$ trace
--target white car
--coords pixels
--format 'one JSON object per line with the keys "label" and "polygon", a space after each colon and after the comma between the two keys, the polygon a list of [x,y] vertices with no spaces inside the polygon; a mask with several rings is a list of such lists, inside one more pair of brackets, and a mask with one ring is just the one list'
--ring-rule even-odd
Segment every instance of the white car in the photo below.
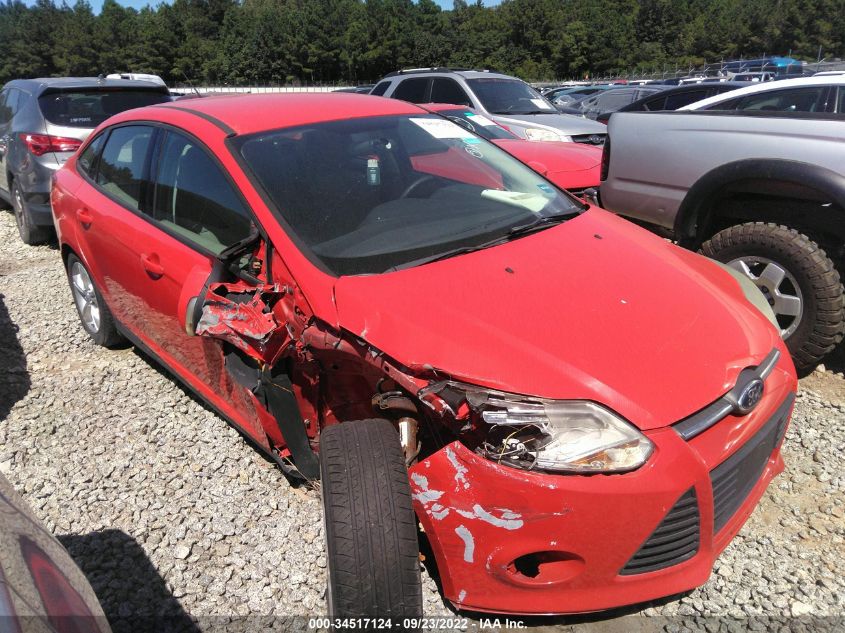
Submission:
{"label": "white car", "polygon": [[711,97],[680,108],[680,110],[726,110],[831,113],[845,113],[845,74],[810,77],[757,83],[744,88]]}

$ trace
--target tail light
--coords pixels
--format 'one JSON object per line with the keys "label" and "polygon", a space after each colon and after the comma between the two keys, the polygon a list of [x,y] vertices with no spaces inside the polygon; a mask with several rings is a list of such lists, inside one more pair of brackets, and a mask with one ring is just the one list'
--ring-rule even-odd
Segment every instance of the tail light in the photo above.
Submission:
{"label": "tail light", "polygon": [[53,152],[74,152],[81,146],[82,141],[76,138],[62,137],[42,134],[22,133],[18,135],[30,152],[37,156],[41,156],[46,153]]}
{"label": "tail light", "polygon": [[610,136],[608,135],[605,140],[603,147],[601,163],[600,180],[603,181],[607,180],[609,171],[609,167],[611,144]]}

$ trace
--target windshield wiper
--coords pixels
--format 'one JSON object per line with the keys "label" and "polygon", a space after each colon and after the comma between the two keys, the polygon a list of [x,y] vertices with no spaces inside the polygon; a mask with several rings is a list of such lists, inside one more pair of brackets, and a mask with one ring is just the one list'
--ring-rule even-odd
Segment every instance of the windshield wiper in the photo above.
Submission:
{"label": "windshield wiper", "polygon": [[480,244],[460,247],[440,253],[401,264],[389,268],[383,272],[393,272],[477,251],[503,244],[516,238],[548,228],[578,214],[580,211],[561,213],[540,217],[529,223],[512,227],[506,234],[489,241]]}

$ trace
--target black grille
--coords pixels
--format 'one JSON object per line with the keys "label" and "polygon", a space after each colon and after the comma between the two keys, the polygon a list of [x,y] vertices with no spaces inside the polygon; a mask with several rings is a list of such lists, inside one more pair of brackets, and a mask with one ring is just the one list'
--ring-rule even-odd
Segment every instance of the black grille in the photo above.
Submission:
{"label": "black grille", "polygon": [[592,134],[574,135],[571,137],[574,142],[579,143],[589,144],[596,145],[603,145],[605,141],[606,133],[598,133],[596,134]]}
{"label": "black grille", "polygon": [[722,529],[743,503],[761,476],[768,460],[782,438],[786,428],[790,408],[794,398],[793,393],[782,404],[766,424],[744,445],[735,453],[721,464],[711,471],[710,476],[714,502],[714,534]]}
{"label": "black grille", "polygon": [[648,572],[675,565],[694,556],[698,552],[700,536],[700,520],[698,504],[695,489],[691,488],[678,500],[659,525],[620,572],[621,576]]}

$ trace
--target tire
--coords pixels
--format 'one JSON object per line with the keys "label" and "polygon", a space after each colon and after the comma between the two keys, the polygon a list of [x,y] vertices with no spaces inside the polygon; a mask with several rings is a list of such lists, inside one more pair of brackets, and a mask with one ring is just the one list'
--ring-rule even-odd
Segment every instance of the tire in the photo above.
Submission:
{"label": "tire", "polygon": [[11,193],[12,197],[12,208],[14,213],[19,234],[23,242],[28,245],[35,245],[42,244],[48,241],[50,236],[50,232],[49,228],[37,226],[33,224],[31,216],[24,198],[23,192],[19,184],[13,181],[12,189]]}
{"label": "tire", "polygon": [[330,617],[371,617],[399,619],[422,616],[422,597],[417,530],[405,460],[395,427],[385,419],[368,419],[329,426],[320,436],[321,476],[328,577],[327,599]]}
{"label": "tire", "polygon": [[[839,274],[834,264],[824,251],[809,237],[794,229],[770,223],[755,222],[733,226],[720,231],[702,245],[701,253],[732,266],[749,276],[763,292],[776,314],[786,343],[799,373],[804,374],[812,370],[842,339],[845,332],[845,296]],[[793,315],[796,306],[800,306],[797,314]]]}
{"label": "tire", "polygon": [[75,254],[69,254],[66,265],[69,283],[82,327],[96,344],[106,347],[111,347],[123,341],[122,335],[118,332],[113,317],[100,292],[96,287],[87,269]]}

